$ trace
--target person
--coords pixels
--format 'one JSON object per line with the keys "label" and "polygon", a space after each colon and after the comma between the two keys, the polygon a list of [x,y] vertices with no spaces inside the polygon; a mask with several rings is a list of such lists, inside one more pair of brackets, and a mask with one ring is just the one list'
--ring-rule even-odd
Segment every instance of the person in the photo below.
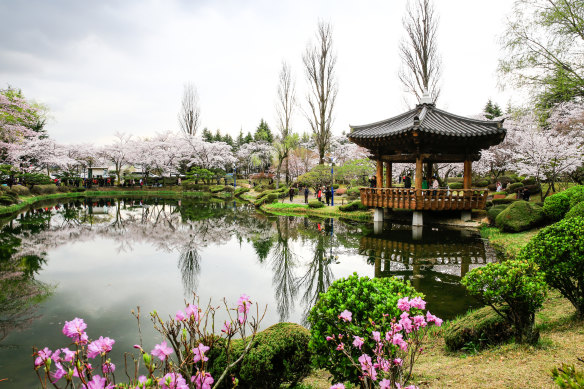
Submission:
{"label": "person", "polygon": [[411,179],[410,175],[407,175],[404,179],[404,188],[411,188]]}
{"label": "person", "polygon": [[422,183],[422,189],[429,189],[429,185],[428,181],[424,176]]}
{"label": "person", "polygon": [[295,191],[293,187],[290,187],[289,192],[290,202],[293,202],[293,198],[295,193]]}
{"label": "person", "polygon": [[372,176],[369,181],[370,181],[370,186],[371,188],[375,188],[376,186],[376,176]]}
{"label": "person", "polygon": [[321,188],[319,188],[317,194],[318,201],[321,202],[322,195],[322,191]]}
{"label": "person", "polygon": [[177,180],[177,185],[180,186],[181,186],[181,179],[179,176]]}
{"label": "person", "polygon": [[307,185],[304,189],[304,193],[305,203],[308,203],[309,190]]}
{"label": "person", "polygon": [[522,194],[523,196],[523,200],[528,201],[530,200],[530,192],[528,188],[526,187],[525,187]]}
{"label": "person", "polygon": [[433,195],[436,195],[437,193],[437,189],[439,189],[439,183],[436,177],[434,177],[432,183]]}
{"label": "person", "polygon": [[496,184],[496,192],[501,192],[503,190],[502,185],[500,181],[497,181]]}
{"label": "person", "polygon": [[328,186],[325,191],[325,197],[327,206],[330,206],[331,192],[330,188]]}

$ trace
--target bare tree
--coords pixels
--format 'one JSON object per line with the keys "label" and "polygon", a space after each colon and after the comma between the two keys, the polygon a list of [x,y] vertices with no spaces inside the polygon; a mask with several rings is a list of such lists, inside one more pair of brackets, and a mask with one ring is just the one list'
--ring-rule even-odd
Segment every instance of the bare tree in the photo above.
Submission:
{"label": "bare tree", "polygon": [[185,134],[195,136],[200,125],[200,115],[199,98],[196,87],[191,83],[186,83],[184,86],[184,90],[181,105],[181,110],[178,115],[179,122],[181,129]]}
{"label": "bare tree", "polygon": [[286,182],[289,183],[289,172],[288,155],[290,150],[294,145],[295,138],[292,134],[291,124],[291,120],[296,104],[295,85],[290,66],[283,60],[279,77],[279,81],[277,95],[276,111],[277,113],[279,133],[274,144],[276,150],[277,164],[278,162],[277,173],[277,187],[279,187],[281,166],[285,160],[285,170]]}
{"label": "bare tree", "polygon": [[441,60],[437,48],[437,33],[438,19],[435,13],[431,0],[412,0],[413,4],[408,1],[406,15],[402,21],[406,34],[399,45],[400,56],[403,62],[399,75],[400,80],[408,92],[414,94],[419,101],[427,90],[433,102],[439,97],[440,89],[438,84],[441,73]]}
{"label": "bare tree", "polygon": [[315,44],[309,43],[303,56],[303,60],[306,75],[310,88],[307,98],[309,107],[309,111],[305,113],[312,130],[319,155],[319,163],[323,165],[325,152],[330,142],[331,134],[331,127],[333,119],[333,111],[338,90],[335,72],[336,59],[336,55],[333,51],[332,24],[319,21],[316,36],[317,40]]}

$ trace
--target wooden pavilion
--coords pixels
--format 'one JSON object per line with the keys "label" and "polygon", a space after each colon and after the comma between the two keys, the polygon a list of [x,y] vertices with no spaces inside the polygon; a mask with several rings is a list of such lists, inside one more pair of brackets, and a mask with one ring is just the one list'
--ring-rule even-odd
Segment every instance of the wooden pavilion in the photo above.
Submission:
{"label": "wooden pavilion", "polygon": [[[471,209],[485,209],[488,190],[471,188],[472,178],[472,162],[479,160],[481,150],[502,142],[506,134],[502,121],[489,121],[466,118],[437,109],[426,94],[415,108],[398,116],[375,123],[351,127],[351,131],[348,137],[351,141],[369,150],[372,158],[377,161],[376,180],[376,188],[361,188],[360,197],[364,205],[377,208],[374,217],[375,221],[383,221],[383,208],[409,209],[414,211],[413,225],[422,225],[422,211],[462,210],[462,220],[469,220]],[[432,167],[434,163],[459,163],[464,162],[463,190],[437,189],[422,189],[424,165],[428,182],[433,175]],[[415,163],[415,179],[412,188],[397,188],[392,186],[392,165],[394,163]]]}

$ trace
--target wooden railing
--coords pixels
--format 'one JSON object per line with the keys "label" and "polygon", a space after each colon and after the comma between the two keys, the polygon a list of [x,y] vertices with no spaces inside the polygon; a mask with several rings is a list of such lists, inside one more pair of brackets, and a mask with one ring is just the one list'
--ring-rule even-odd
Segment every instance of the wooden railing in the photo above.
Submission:
{"label": "wooden railing", "polygon": [[418,190],[410,188],[360,188],[361,203],[369,207],[376,207],[406,209],[417,210],[460,210],[485,209],[488,192],[486,189],[459,189],[455,190],[449,189],[428,189]]}

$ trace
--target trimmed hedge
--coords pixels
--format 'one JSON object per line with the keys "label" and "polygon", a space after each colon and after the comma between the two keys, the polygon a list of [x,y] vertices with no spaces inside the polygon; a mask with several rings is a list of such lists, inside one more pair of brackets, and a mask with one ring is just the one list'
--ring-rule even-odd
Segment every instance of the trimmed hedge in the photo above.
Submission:
{"label": "trimmed hedge", "polygon": [[360,188],[351,188],[347,190],[347,197],[355,199],[360,197]]}
{"label": "trimmed hedge", "polygon": [[239,196],[250,191],[250,189],[245,187],[237,187],[234,193],[235,196]]}
{"label": "trimmed hedge", "polygon": [[570,208],[571,208],[584,201],[584,186],[579,185],[579,186],[572,187],[567,190],[564,192],[568,195],[570,203]]}
{"label": "trimmed hedge", "polygon": [[522,201],[517,201],[510,205],[504,210],[498,214],[495,220],[496,226],[503,231],[508,232],[518,232],[528,230],[543,223],[545,219],[545,214],[543,208],[531,203],[521,200]]}
{"label": "trimmed hedge", "polygon": [[7,206],[12,205],[18,203],[18,197],[14,195],[6,193],[2,193],[0,196],[0,205]]}
{"label": "trimmed hedge", "polygon": [[458,189],[462,189],[463,187],[463,183],[459,182],[453,182],[449,184],[450,189],[454,189],[454,190]]}
{"label": "trimmed hedge", "polygon": [[[471,312],[450,322],[443,335],[446,347],[450,351],[458,351],[467,348],[472,348],[480,350],[492,345],[503,343],[509,340],[513,334],[511,325],[501,316],[496,313],[492,308],[487,306]],[[508,307],[501,307],[500,309],[506,311]]]}
{"label": "trimmed hedge", "polygon": [[359,210],[366,210],[369,208],[362,204],[360,200],[359,200],[351,202],[345,205],[339,206],[339,210],[343,212],[351,212]]}
{"label": "trimmed hedge", "polygon": [[545,198],[543,208],[545,214],[550,220],[555,221],[561,220],[566,214],[570,207],[570,199],[567,194],[564,192],[552,195]]}
{"label": "trimmed hedge", "polygon": [[580,202],[573,207],[565,214],[564,219],[567,219],[577,217],[584,217],[584,202]]}
{"label": "trimmed hedge", "polygon": [[308,202],[308,207],[311,208],[321,208],[325,206],[325,204],[324,203],[317,200],[312,200]]}
{"label": "trimmed hedge", "polygon": [[225,185],[213,185],[209,187],[209,191],[212,193],[218,193],[224,191],[225,187]]}
{"label": "trimmed hedge", "polygon": [[11,189],[8,189],[14,192],[19,196],[25,196],[30,194],[30,191],[28,187],[21,185],[13,185]]}
{"label": "trimmed hedge", "polygon": [[57,188],[55,184],[43,184],[41,185],[34,185],[30,190],[31,193],[35,195],[52,194],[57,193]]}
{"label": "trimmed hedge", "polygon": [[278,194],[274,193],[267,193],[266,191],[266,193],[259,197],[255,200],[254,204],[257,208],[264,204],[270,204],[278,200]]}
{"label": "trimmed hedge", "polygon": [[497,204],[499,205],[494,205],[487,210],[487,216],[490,224],[494,225],[497,216],[508,207],[508,204]]}
{"label": "trimmed hedge", "polygon": [[518,190],[523,188],[525,184],[518,182],[517,183],[513,183],[508,185],[506,189],[507,194],[516,193]]}
{"label": "trimmed hedge", "polygon": [[584,317],[584,218],[577,216],[572,218],[566,218],[541,230],[521,251],[518,258],[534,262],[538,264],[545,275],[545,279],[549,285],[559,290],[576,308],[580,317]]}
{"label": "trimmed hedge", "polygon": [[473,181],[472,184],[473,187],[482,188],[488,187],[489,183],[490,182],[486,179],[478,179],[480,180]]}
{"label": "trimmed hedge", "polygon": [[536,184],[536,179],[532,177],[527,177],[529,178],[525,178],[522,182],[525,186],[531,186]]}
{"label": "trimmed hedge", "polygon": [[[310,333],[306,328],[294,323],[278,323],[257,334],[250,349],[240,364],[236,365],[230,372],[239,379],[239,387],[250,388],[254,387],[271,389],[279,388],[283,384],[288,384],[292,387],[310,374],[310,355],[308,348]],[[226,356],[225,349],[220,345],[209,352],[210,364],[210,372],[213,377],[219,377],[226,365]],[[240,339],[233,339],[231,346],[234,355],[238,355],[243,349],[244,344]],[[232,382],[227,378],[221,388],[232,388]]]}

